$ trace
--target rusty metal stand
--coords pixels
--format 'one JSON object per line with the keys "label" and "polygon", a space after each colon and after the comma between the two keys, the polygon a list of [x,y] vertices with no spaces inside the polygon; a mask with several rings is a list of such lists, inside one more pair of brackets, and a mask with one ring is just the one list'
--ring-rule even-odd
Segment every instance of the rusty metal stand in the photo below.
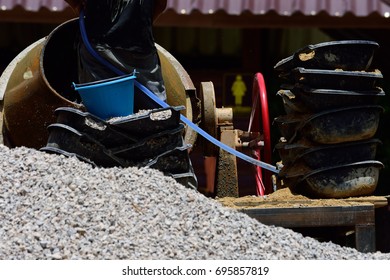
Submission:
{"label": "rusty metal stand", "polygon": [[[217,189],[216,196],[219,197],[239,197],[237,165],[236,157],[220,149],[217,164],[216,185]],[[231,127],[227,127],[221,128],[221,137],[220,141],[233,148],[235,148],[236,141],[237,137],[237,131],[232,129]]]}

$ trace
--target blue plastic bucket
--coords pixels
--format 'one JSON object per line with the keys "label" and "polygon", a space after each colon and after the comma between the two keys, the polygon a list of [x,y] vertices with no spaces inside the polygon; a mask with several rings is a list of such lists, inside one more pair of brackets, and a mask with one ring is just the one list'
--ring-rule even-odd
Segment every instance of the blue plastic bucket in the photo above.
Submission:
{"label": "blue plastic bucket", "polygon": [[137,77],[133,74],[123,76],[82,84],[73,84],[74,89],[77,90],[81,97],[82,102],[88,111],[89,112],[103,119],[108,119],[114,117],[118,117],[127,116],[133,114],[134,106],[134,79]]}

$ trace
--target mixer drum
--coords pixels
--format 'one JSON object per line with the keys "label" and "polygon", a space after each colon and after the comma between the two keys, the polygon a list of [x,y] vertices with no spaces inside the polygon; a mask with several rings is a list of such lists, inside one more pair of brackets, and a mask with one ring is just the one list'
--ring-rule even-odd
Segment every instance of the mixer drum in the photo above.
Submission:
{"label": "mixer drum", "polygon": [[[77,93],[72,87],[72,82],[77,81],[77,54],[75,48],[75,43],[78,39],[78,19],[73,19],[62,24],[53,30],[47,38],[37,41],[15,65],[9,77],[4,95],[3,120],[3,132],[4,144],[10,147],[23,146],[38,149],[46,145],[49,134],[47,127],[56,121],[54,110],[60,107],[72,107],[85,111],[85,107],[81,103]],[[176,59],[168,52],[161,47],[157,45],[161,63],[164,81],[167,92],[167,101],[169,105],[174,106],[184,105],[186,109],[181,112],[191,121],[198,120],[198,116],[193,117],[193,113],[201,110],[193,110],[193,105],[197,106],[196,90],[187,73]],[[184,139],[187,144],[193,145],[196,140],[196,133],[188,127],[185,131]]]}

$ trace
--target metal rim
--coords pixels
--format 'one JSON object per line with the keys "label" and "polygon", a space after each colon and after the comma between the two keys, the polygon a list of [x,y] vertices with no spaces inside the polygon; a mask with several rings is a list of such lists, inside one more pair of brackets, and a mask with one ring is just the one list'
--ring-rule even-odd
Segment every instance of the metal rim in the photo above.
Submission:
{"label": "metal rim", "polygon": [[[262,157],[264,157],[263,161],[267,163],[271,163],[271,139],[269,115],[267,93],[264,78],[261,73],[256,73],[253,81],[252,100],[252,108],[248,131],[253,132],[262,132],[264,139],[264,145],[263,149],[253,149],[253,156],[258,160],[262,160]],[[263,196],[272,192],[272,187],[271,172],[264,170],[264,174],[260,166],[254,166],[255,171],[257,195]],[[261,114],[261,125],[260,122],[260,112]]]}

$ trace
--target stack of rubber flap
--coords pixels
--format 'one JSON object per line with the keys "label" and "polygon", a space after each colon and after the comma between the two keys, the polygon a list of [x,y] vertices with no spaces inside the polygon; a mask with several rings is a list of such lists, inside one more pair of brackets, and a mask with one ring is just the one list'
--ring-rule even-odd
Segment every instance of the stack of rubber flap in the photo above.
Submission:
{"label": "stack of rubber flap", "polygon": [[276,147],[282,160],[280,176],[281,182],[294,192],[315,198],[340,198],[369,195],[375,191],[378,182],[379,172],[384,164],[375,160],[377,147],[381,142],[374,138],[378,127],[383,108],[377,105],[380,97],[386,95],[378,85],[383,77],[379,70],[370,68],[376,49],[380,46],[374,41],[354,41],[336,41],[310,45],[297,51],[291,56],[277,63],[274,68],[285,82],[277,93],[282,99],[286,114],[275,118],[274,122],[278,127],[282,137]]}
{"label": "stack of rubber flap", "polygon": [[56,109],[57,122],[48,126],[49,136],[46,146],[40,149],[43,151],[60,154],[67,156],[75,156],[84,161],[99,167],[129,167],[133,166],[154,168],[160,170],[167,176],[171,176],[183,185],[193,188],[197,188],[197,180],[188,153],[188,145],[184,143],[183,138],[184,125],[180,121],[180,111],[185,107],[180,106],[161,109],[146,110],[142,112],[124,117],[113,118],[108,120],[104,120],[90,113],[67,107],[63,107]]}

